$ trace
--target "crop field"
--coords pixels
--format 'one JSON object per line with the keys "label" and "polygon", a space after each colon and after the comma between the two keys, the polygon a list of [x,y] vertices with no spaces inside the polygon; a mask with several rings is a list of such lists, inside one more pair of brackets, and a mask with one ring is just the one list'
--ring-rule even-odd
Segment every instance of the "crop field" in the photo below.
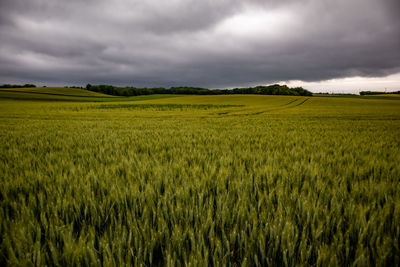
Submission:
{"label": "crop field", "polygon": [[112,96],[90,91],[80,89],[72,88],[43,87],[40,88],[0,88],[0,99],[26,100],[35,101],[60,101],[67,102],[65,101],[74,102],[99,102],[122,101],[133,101],[153,99],[164,98],[168,98],[172,96],[168,95],[146,95],[134,97],[118,97]]}
{"label": "crop field", "polygon": [[329,97],[316,97],[241,95],[196,96],[156,95],[123,98],[106,96],[77,89],[48,89],[39,93],[0,91],[0,266],[21,266],[49,265],[86,266],[283,266],[399,266],[400,262],[400,101],[397,96]]}

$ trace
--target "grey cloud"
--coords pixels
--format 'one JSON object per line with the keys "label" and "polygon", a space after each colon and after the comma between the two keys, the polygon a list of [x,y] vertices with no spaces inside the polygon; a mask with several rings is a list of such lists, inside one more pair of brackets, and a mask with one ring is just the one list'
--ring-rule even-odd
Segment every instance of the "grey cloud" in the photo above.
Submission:
{"label": "grey cloud", "polygon": [[[118,85],[155,86],[188,85],[216,88],[221,87],[243,86],[287,80],[315,81],[359,75],[364,76],[386,76],[400,71],[400,6],[397,0],[345,0],[329,1],[325,0],[247,1],[208,0],[204,1],[187,0],[175,1],[98,1],[2,0],[0,4],[0,83],[29,82],[60,84],[110,83]],[[255,16],[271,16],[271,19],[251,18]],[[251,22],[246,27],[246,18]]]}

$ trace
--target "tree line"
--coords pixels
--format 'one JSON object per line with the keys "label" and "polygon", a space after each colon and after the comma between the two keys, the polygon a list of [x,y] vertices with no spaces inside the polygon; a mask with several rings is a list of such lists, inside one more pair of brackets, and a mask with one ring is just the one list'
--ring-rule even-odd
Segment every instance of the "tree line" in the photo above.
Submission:
{"label": "tree line", "polygon": [[371,91],[362,91],[361,90],[360,95],[370,95],[385,94],[400,94],[400,91],[391,92],[387,92]]}
{"label": "tree line", "polygon": [[0,85],[0,88],[21,88],[36,87],[36,85],[32,84],[17,85],[15,84],[2,84],[4,85]]}
{"label": "tree line", "polygon": [[196,87],[187,87],[189,86],[164,88],[163,87],[151,88],[123,87],[118,87],[110,85],[95,85],[87,84],[86,89],[91,91],[118,96],[133,96],[157,94],[178,94],[201,95],[217,95],[240,94],[250,94],[273,95],[283,95],[306,96],[312,96],[311,92],[301,87],[290,88],[285,85],[274,84],[274,85],[250,87],[245,88],[223,89],[211,89]]}

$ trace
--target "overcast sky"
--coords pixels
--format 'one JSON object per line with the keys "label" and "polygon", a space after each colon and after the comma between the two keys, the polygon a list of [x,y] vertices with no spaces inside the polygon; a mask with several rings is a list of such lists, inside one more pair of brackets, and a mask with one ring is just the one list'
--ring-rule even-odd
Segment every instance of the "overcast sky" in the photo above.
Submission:
{"label": "overcast sky", "polygon": [[375,90],[400,90],[400,0],[241,0],[171,0],[167,1],[145,0],[0,0],[0,83],[34,83],[40,85],[83,85],[87,83],[139,86],[170,86],[183,85],[213,88],[226,88],[274,83],[278,82],[307,87],[313,91],[358,91],[374,84]]}

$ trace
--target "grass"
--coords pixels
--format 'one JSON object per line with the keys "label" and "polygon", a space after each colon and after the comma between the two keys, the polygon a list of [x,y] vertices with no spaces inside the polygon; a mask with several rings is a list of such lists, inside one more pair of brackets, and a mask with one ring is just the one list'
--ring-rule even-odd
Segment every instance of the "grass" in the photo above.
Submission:
{"label": "grass", "polygon": [[40,101],[0,99],[0,229],[0,265],[126,265],[253,265],[319,265],[397,266],[400,262],[400,102],[395,98],[345,98],[235,95],[231,96],[188,96],[146,99],[133,103],[119,101],[108,103],[61,101]]}

